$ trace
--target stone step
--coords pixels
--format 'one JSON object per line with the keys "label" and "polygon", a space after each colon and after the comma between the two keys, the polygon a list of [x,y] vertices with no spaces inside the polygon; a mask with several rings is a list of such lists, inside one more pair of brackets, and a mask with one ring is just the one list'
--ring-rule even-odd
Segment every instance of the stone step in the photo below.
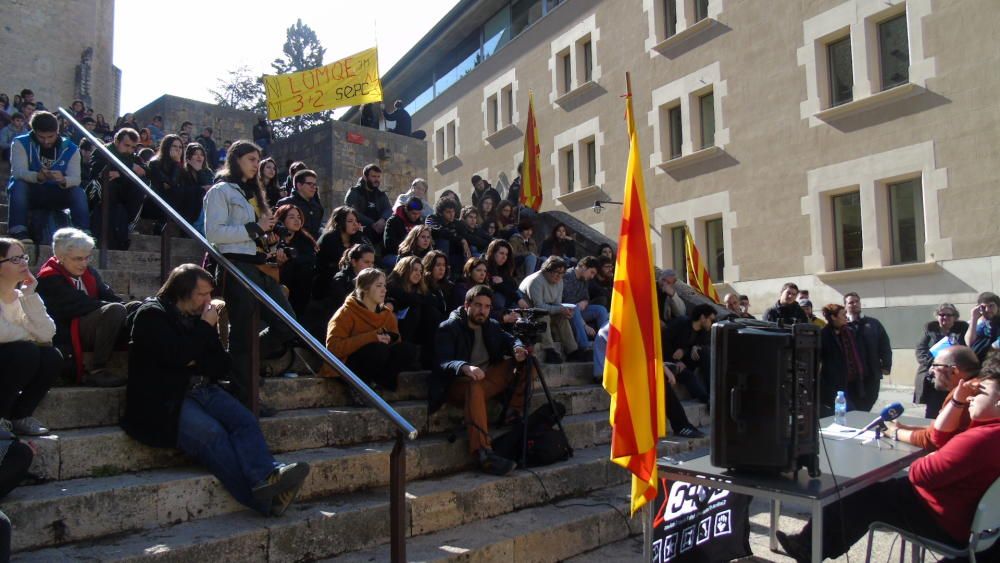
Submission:
{"label": "stone step", "polygon": [[[150,251],[142,251],[130,250],[126,251],[108,250],[108,271],[145,272],[159,274],[162,256],[158,247]],[[48,245],[28,245],[28,251],[36,270],[52,255],[52,247]],[[190,262],[201,263],[202,253],[182,253],[175,250],[171,254],[170,264],[174,266]],[[94,249],[91,265],[95,267],[99,264],[100,250]],[[102,277],[106,270],[101,270]]]}
{"label": "stone step", "polygon": [[[18,555],[16,559],[22,561],[98,560],[105,561],[129,561],[146,558],[168,561],[294,561],[313,560],[377,546],[388,541],[388,497],[385,487],[363,492],[313,498],[296,504],[281,519],[265,519],[246,510],[222,516],[207,517],[159,529],[147,529],[134,534]],[[442,478],[407,481],[408,543],[418,549],[429,538],[474,524],[502,519],[545,502],[594,492],[599,500],[614,500],[616,505],[624,501],[626,473],[609,462],[603,447],[580,450],[571,460],[528,472],[518,471],[507,477],[493,477],[470,471]],[[578,512],[574,510],[559,510],[567,516]],[[385,561],[388,557],[378,557],[372,560]]]}
{"label": "stone step", "polygon": [[[50,428],[57,430],[117,425],[125,407],[125,386],[116,388],[60,387],[51,389],[33,415]],[[345,384],[335,379],[301,376],[294,378],[277,377],[263,379],[261,386],[261,401],[280,411],[322,407],[345,406],[350,404]],[[591,381],[589,364],[568,363],[560,365],[541,364],[546,383],[553,389],[573,385],[588,385]],[[382,393],[388,402],[422,399],[426,399],[426,381],[429,371],[401,372],[397,391]],[[108,367],[114,371],[127,372],[127,353],[120,352],[113,355]],[[301,374],[309,373],[303,363],[298,360],[292,369]],[[536,390],[541,388],[536,382]]]}
{"label": "stone step", "polygon": [[[149,448],[130,438],[116,425],[95,428],[60,431],[52,435],[28,439],[37,449],[30,473],[42,480],[63,480],[136,471],[177,465],[183,460],[173,449]],[[261,420],[261,428],[273,452],[284,452],[333,446],[348,446],[364,442],[393,439],[396,431],[390,422],[372,408],[347,406],[285,411],[274,417]],[[455,432],[461,428],[462,413],[458,408],[446,406],[428,419],[425,401],[406,401],[395,403],[394,409],[423,433]],[[601,388],[590,386],[562,388],[553,392],[554,398],[566,405],[568,413],[576,414],[607,410],[608,398]],[[492,411],[498,412],[499,408],[494,403]]]}
{"label": "stone step", "polygon": [[606,544],[600,547],[567,559],[563,563],[605,563],[609,561],[642,561],[643,553],[643,536],[640,524],[631,528],[635,530],[635,534],[621,540]]}
{"label": "stone step", "polygon": [[[31,549],[96,538],[144,528],[159,527],[243,510],[224,490],[216,479],[199,467],[143,471],[137,474],[81,479],[18,488],[4,500],[4,511],[14,523],[14,550]],[[302,491],[301,498],[310,499],[388,485],[388,461],[392,443],[381,442],[345,448],[322,448],[277,456],[282,461],[308,461],[313,470]],[[454,473],[469,468],[471,462],[463,435],[453,442],[442,436],[428,436],[407,444],[407,472],[412,498],[421,498],[420,488],[413,487],[415,480]],[[571,444],[581,452],[572,459],[578,465],[589,461],[606,464],[607,448],[597,448],[588,454],[585,449],[598,444],[607,444],[610,437],[605,412],[567,416],[565,425]],[[434,511],[426,510],[428,514],[413,518],[414,525],[422,525]],[[477,473],[465,477],[469,482],[487,478]],[[606,469],[595,473],[605,480]],[[379,493],[380,502],[388,499]],[[536,491],[530,497],[540,497]]]}
{"label": "stone step", "polygon": [[[626,538],[641,532],[641,520],[628,518],[628,485],[613,485],[593,492],[584,499],[544,504],[470,523],[411,539],[407,543],[407,560],[429,563],[459,562],[562,561],[579,554]],[[334,561],[348,563],[357,563],[389,560],[390,550],[388,544],[339,557]],[[620,561],[631,560],[626,558],[614,558],[605,561]]]}

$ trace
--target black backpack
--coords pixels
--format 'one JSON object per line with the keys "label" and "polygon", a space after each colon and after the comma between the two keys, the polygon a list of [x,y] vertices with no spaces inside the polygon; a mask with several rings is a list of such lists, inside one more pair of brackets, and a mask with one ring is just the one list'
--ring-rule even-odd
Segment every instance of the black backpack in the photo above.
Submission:
{"label": "black backpack", "polygon": [[[556,427],[565,414],[565,406],[557,402],[545,404],[528,416],[526,421],[517,421],[510,430],[492,441],[494,451],[505,458],[517,461],[521,467],[536,467],[549,465],[572,457],[573,451],[563,430]],[[525,459],[521,460],[524,444],[524,429],[527,428],[527,450]]]}

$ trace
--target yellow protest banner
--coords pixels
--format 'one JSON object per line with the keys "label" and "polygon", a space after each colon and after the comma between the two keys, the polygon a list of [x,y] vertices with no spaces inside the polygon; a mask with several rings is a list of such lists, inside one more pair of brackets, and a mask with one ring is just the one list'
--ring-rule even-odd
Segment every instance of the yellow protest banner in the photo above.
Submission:
{"label": "yellow protest banner", "polygon": [[274,119],[307,114],[347,106],[352,106],[381,101],[383,98],[378,67],[377,48],[373,47],[324,66],[299,72],[280,75],[267,75],[263,77],[266,93],[269,119]]}

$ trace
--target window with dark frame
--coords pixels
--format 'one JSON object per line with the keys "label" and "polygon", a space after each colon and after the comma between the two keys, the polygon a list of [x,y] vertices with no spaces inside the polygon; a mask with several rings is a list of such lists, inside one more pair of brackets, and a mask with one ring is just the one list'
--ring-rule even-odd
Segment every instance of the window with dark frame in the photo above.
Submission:
{"label": "window with dark frame", "polygon": [[447,157],[445,153],[445,128],[443,127],[436,130],[435,135],[435,152],[439,161],[444,161]]}
{"label": "window with dark frame", "polygon": [[502,90],[503,101],[502,105],[503,117],[503,123],[505,127],[513,124],[513,87],[509,85]]}
{"label": "window with dark frame", "polygon": [[446,127],[446,145],[445,147],[447,152],[446,157],[450,157],[455,156],[455,149],[457,141],[457,127],[455,121],[450,121]]}
{"label": "window with dark frame", "polygon": [[587,161],[587,181],[586,186],[595,186],[597,169],[596,162],[596,141],[592,139],[584,143],[585,152]]}
{"label": "window with dark frame", "polygon": [[835,269],[840,270],[857,269],[862,267],[862,253],[863,249],[860,193],[857,191],[831,197],[836,254]]}
{"label": "window with dark frame", "polygon": [[588,82],[592,80],[593,72],[593,62],[592,43],[589,39],[583,43],[581,47],[583,62],[583,82]]}
{"label": "window with dark frame", "polygon": [[709,0],[694,0],[695,14],[695,21],[697,22],[706,19],[708,16],[708,8]]}
{"label": "window with dark frame", "polygon": [[847,103],[853,100],[853,71],[850,35],[842,39],[832,42],[827,45],[830,90],[830,103],[831,107]]}
{"label": "window with dark frame", "polygon": [[665,22],[665,39],[674,36],[677,31],[677,0],[663,0]]}
{"label": "window with dark frame", "polygon": [[723,281],[725,258],[725,254],[722,219],[718,218],[705,221],[707,260],[707,267],[709,275],[713,282],[719,282]]}
{"label": "window with dark frame", "polygon": [[574,151],[571,146],[564,153],[564,161],[566,169],[566,193],[574,191],[575,179]]}
{"label": "window with dark frame", "polygon": [[497,96],[493,95],[488,98],[487,103],[487,113],[489,128],[487,132],[491,134],[499,131],[499,123],[500,115],[499,102]]}
{"label": "window with dark frame", "polygon": [[683,139],[682,126],[681,107],[678,105],[668,109],[669,146],[670,154],[671,159],[680,157],[682,153],[682,147]]}
{"label": "window with dark frame", "polygon": [[561,55],[562,67],[562,86],[563,88],[561,94],[566,94],[572,90],[572,72],[571,55],[568,51],[563,55]]}
{"label": "window with dark frame", "polygon": [[673,268],[678,278],[686,283],[687,279],[685,227],[686,226],[673,226],[670,230],[672,261]]}
{"label": "window with dark frame", "polygon": [[884,90],[909,82],[909,56],[906,14],[904,13],[878,24],[879,56],[881,85],[881,89]]}
{"label": "window with dark frame", "polygon": [[918,263],[924,261],[924,244],[925,236],[921,179],[915,178],[910,180],[887,185],[889,204],[889,220],[891,233],[892,253],[892,264]]}
{"label": "window with dark frame", "polygon": [[714,99],[714,95],[711,91],[699,97],[701,147],[702,149],[710,147],[715,144],[715,122]]}

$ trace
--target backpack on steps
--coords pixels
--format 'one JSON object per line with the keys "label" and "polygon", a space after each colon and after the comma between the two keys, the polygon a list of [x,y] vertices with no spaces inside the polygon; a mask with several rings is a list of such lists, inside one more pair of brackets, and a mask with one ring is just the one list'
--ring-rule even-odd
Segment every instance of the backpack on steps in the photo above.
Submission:
{"label": "backpack on steps", "polygon": [[[498,454],[508,459],[518,461],[520,467],[540,467],[563,461],[572,456],[573,451],[564,432],[555,427],[565,414],[566,410],[563,404],[556,402],[545,404],[528,416],[526,421],[519,421],[512,425],[510,430],[492,441],[493,450]],[[527,450],[525,459],[521,460],[524,443],[524,429],[527,428]]]}

